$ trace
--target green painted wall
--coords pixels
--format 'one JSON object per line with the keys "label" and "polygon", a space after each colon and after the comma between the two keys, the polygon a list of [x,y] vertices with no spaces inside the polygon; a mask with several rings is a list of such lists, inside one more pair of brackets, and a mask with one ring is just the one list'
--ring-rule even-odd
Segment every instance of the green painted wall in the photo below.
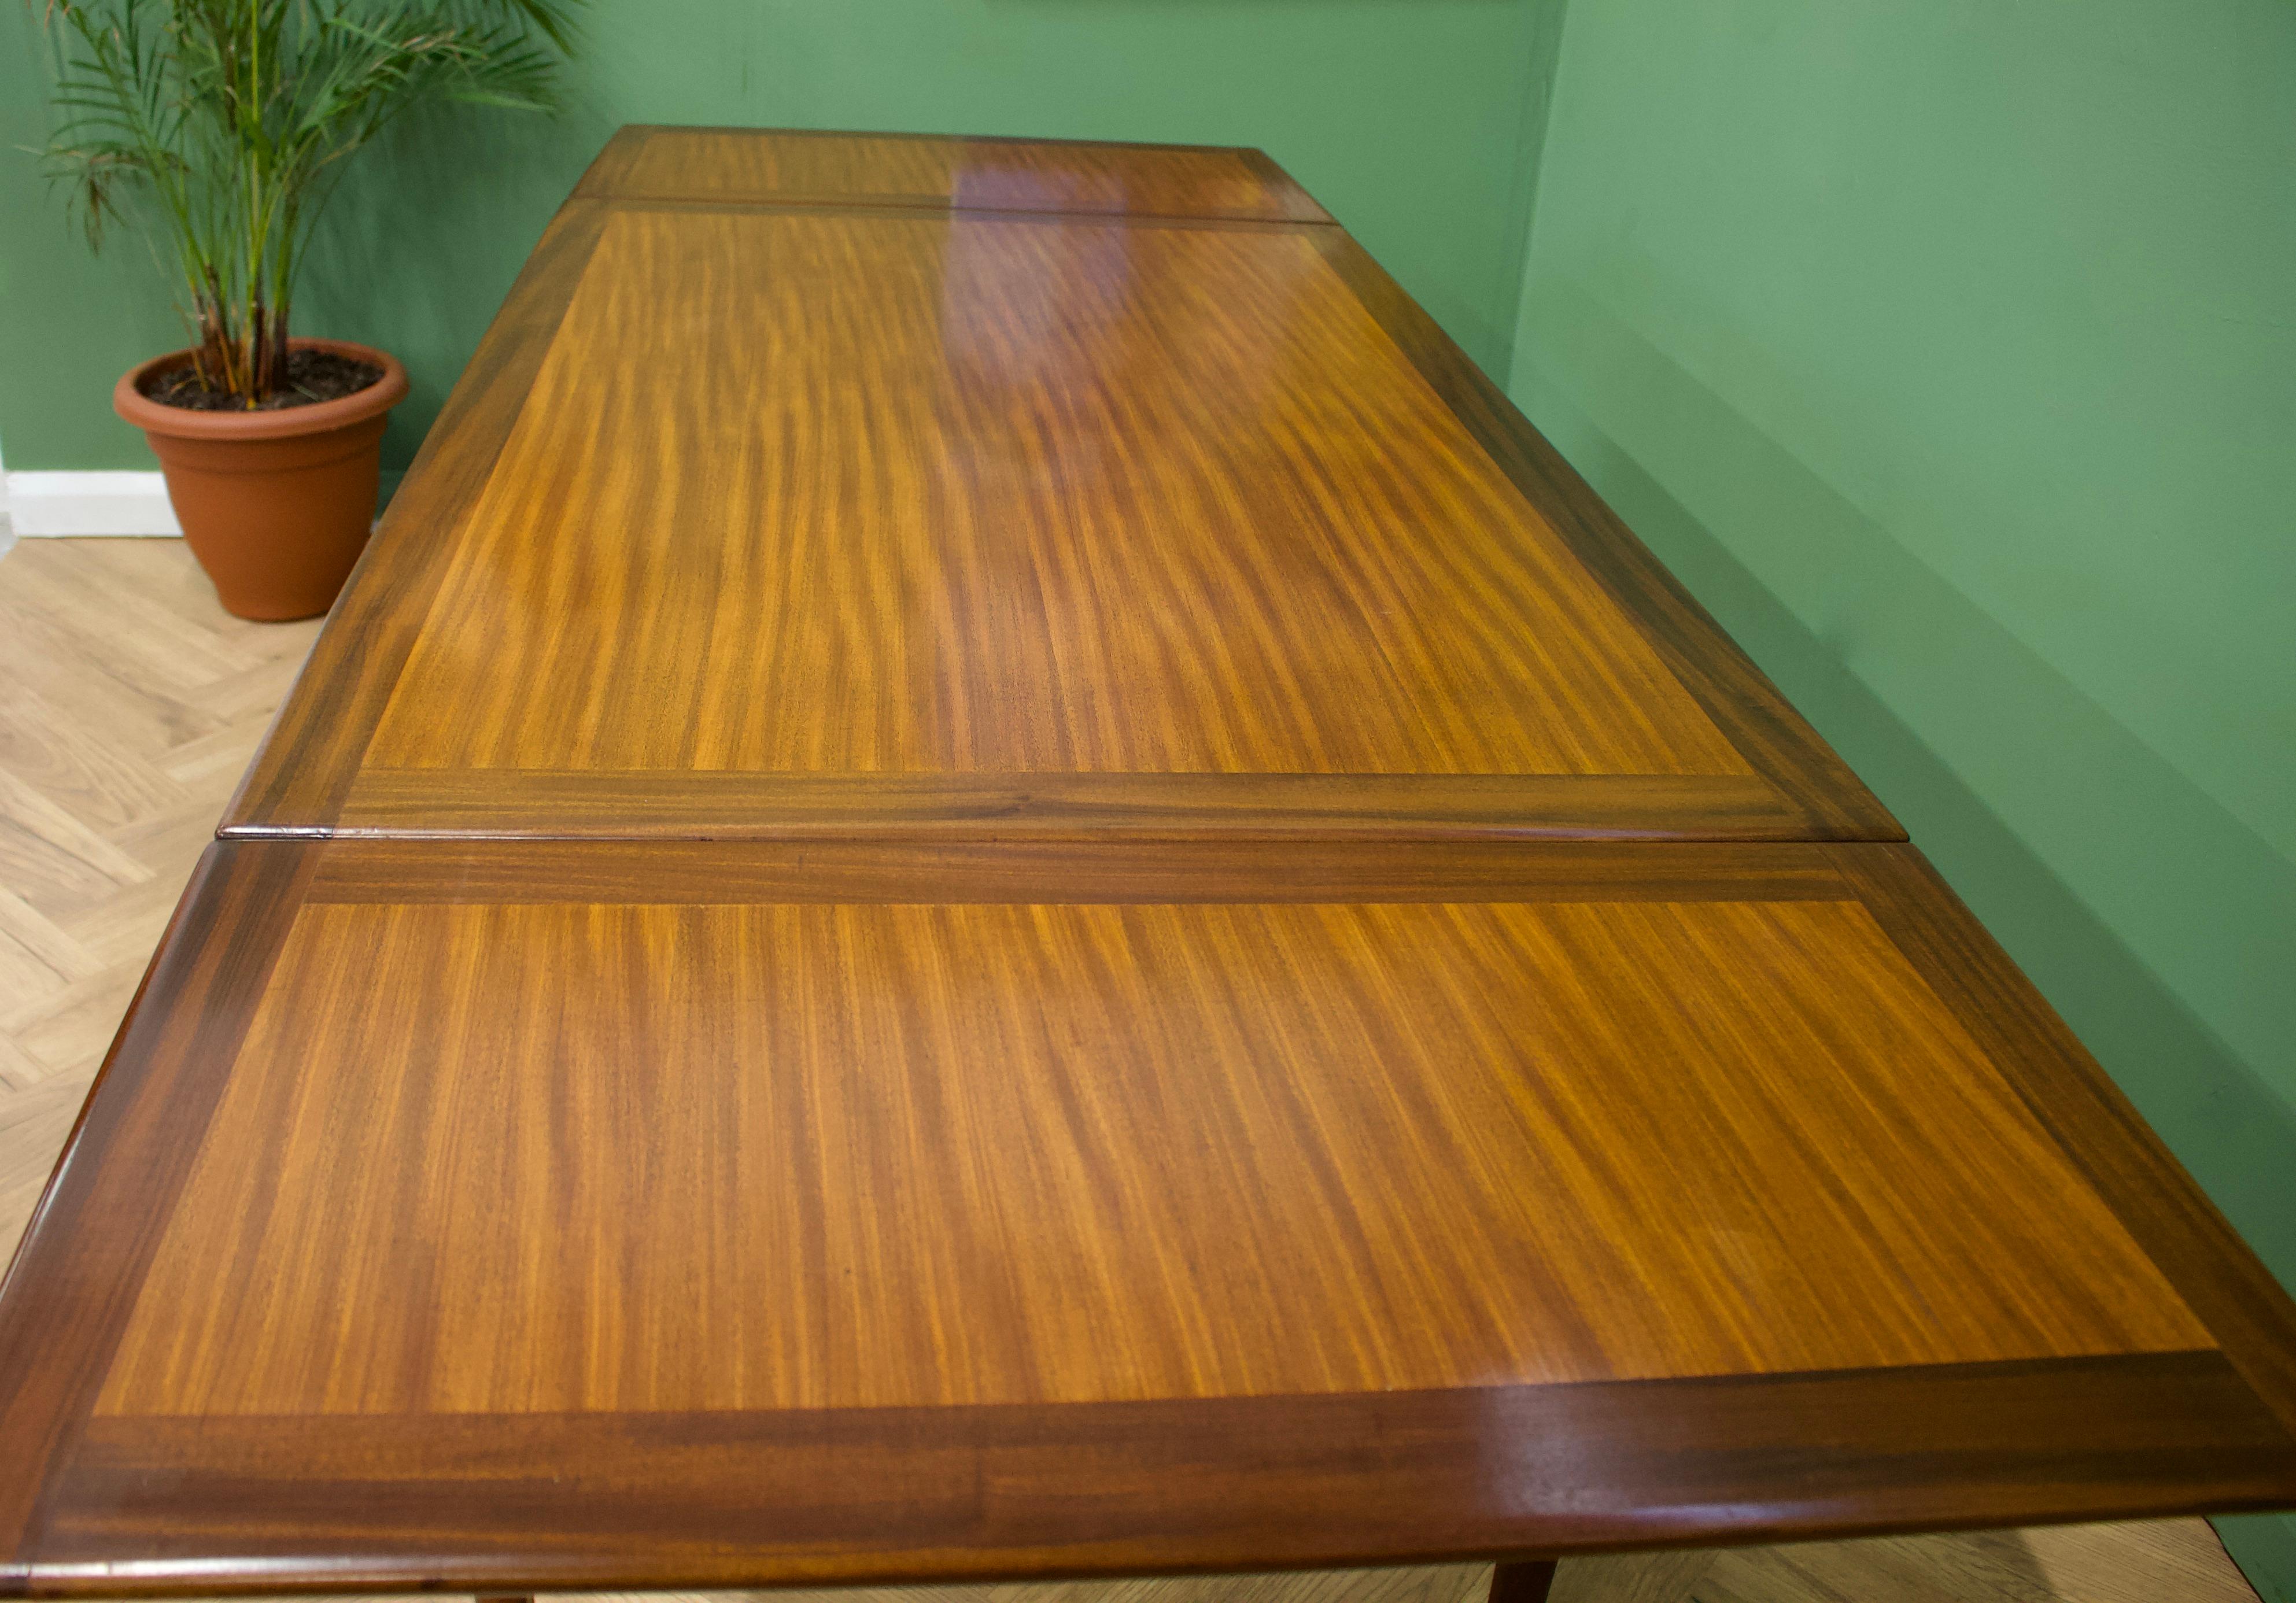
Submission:
{"label": "green painted wall", "polygon": [[[1559,54],[1511,385],[1516,397],[1867,778],[2283,1278],[2296,1283],[2296,12],[2286,0],[1570,0]],[[2223,1527],[2259,1584],[2296,1599],[2296,1520],[2243,1520]]]}
{"label": "green painted wall", "polygon": [[[555,205],[614,126],[636,121],[870,127],[1260,144],[1316,192],[1489,370],[1504,372],[1513,330],[1538,102],[1536,0],[594,0],[587,47],[573,77],[569,112],[557,122],[458,111],[424,120],[366,156],[340,196],[299,299],[299,328],[384,344],[409,364],[414,395],[395,417],[387,457],[406,460]],[[0,451],[16,470],[151,466],[142,443],[109,413],[110,386],[136,359],[183,342],[148,256],[131,240],[91,264],[20,146],[37,143],[45,125],[32,5],[0,4]]]}

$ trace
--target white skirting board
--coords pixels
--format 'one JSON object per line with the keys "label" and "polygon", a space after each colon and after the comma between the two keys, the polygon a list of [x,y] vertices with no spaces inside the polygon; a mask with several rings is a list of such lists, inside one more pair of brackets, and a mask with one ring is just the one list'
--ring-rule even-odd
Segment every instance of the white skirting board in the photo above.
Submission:
{"label": "white skirting board", "polygon": [[176,536],[182,533],[168,498],[162,475],[156,471],[24,471],[4,473],[4,498],[0,504],[18,536]]}

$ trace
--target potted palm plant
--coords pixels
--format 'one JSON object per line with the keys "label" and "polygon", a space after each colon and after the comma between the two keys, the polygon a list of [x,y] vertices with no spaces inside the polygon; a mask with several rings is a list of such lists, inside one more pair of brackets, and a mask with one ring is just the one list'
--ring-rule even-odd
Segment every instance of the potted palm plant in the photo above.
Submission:
{"label": "potted palm plant", "polygon": [[376,500],[384,416],[408,388],[403,367],[384,352],[347,341],[297,337],[290,328],[295,283],[313,225],[348,161],[411,104],[443,99],[527,110],[550,108],[574,0],[34,0],[44,4],[53,59],[55,118],[43,157],[51,176],[68,183],[92,249],[119,222],[140,225],[175,284],[191,345],[135,367],[115,388],[114,405],[159,454],[178,522],[227,609],[246,618],[310,617],[329,608],[366,540]]}

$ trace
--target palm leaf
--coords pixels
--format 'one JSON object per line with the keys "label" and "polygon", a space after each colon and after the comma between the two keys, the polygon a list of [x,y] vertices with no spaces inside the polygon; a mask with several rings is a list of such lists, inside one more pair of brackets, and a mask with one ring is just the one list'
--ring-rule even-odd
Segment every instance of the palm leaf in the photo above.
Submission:
{"label": "palm leaf", "polygon": [[283,353],[296,274],[312,226],[348,160],[405,110],[426,102],[455,102],[521,111],[554,109],[561,62],[574,45],[578,0],[43,0],[52,78],[50,135],[37,154],[95,248],[118,224],[139,223],[177,278],[197,349],[251,405],[284,371],[269,372],[257,352]]}

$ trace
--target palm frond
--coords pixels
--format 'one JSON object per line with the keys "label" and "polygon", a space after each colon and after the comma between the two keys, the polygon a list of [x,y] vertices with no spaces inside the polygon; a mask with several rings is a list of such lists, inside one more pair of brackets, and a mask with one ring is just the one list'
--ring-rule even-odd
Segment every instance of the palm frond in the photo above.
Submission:
{"label": "palm frond", "polygon": [[230,383],[250,404],[283,378],[288,312],[308,233],[347,161],[407,108],[428,102],[455,102],[514,110],[551,110],[581,0],[41,0],[52,78],[50,136],[37,154],[94,248],[120,223],[139,223],[177,277],[203,376]]}

